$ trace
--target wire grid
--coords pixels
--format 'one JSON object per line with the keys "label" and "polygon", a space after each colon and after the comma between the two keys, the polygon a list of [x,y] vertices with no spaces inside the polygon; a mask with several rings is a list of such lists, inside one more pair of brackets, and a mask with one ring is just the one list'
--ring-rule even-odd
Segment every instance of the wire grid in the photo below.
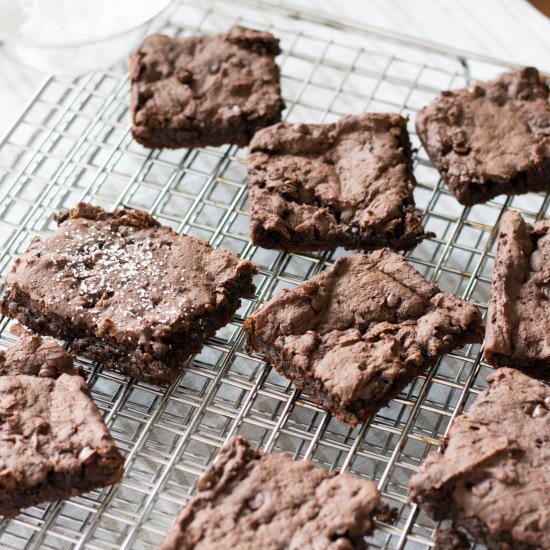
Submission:
{"label": "wire grid", "polygon": [[[398,508],[398,519],[394,525],[380,524],[368,543],[376,548],[429,548],[435,523],[407,501],[407,482],[428,452],[435,449],[453,417],[484,387],[489,367],[482,362],[480,346],[471,346],[447,356],[409,386],[373,419],[354,429],[334,420],[259,359],[245,354],[242,322],[253,310],[283,288],[291,288],[332,264],[343,253],[291,254],[259,249],[249,243],[246,182],[246,150],[231,147],[149,152],[132,141],[129,131],[128,86],[125,64],[112,70],[75,79],[48,78],[0,145],[0,266],[2,282],[15,258],[25,250],[34,235],[47,235],[55,229],[50,214],[84,199],[108,208],[120,206],[145,209],[173,228],[209,240],[212,245],[238,252],[258,265],[257,292],[252,300],[244,300],[233,322],[221,330],[189,364],[178,381],[166,389],[133,381],[85,360],[78,360],[86,368],[92,393],[118,445],[127,458],[125,479],[117,486],[67,500],[26,509],[16,519],[0,521],[0,548],[156,549],[183,504],[192,495],[195,482],[213,460],[230,435],[241,433],[254,445],[270,451],[290,453],[295,459],[309,458],[322,468],[345,471],[377,481],[386,501]],[[390,34],[293,12],[279,4],[258,3],[247,0],[231,3],[197,0],[179,4],[164,32],[171,35],[220,32],[235,22],[272,31],[281,39],[283,53],[279,60],[288,121],[330,122],[347,113],[396,111],[411,116],[442,90],[493,77],[507,68],[507,64],[443,50]],[[449,193],[421,148],[415,158],[416,202],[425,212],[425,228],[438,234],[409,253],[410,262],[443,289],[473,301],[485,312],[494,258],[495,227],[505,207],[514,206],[531,221],[548,215],[549,197],[539,194],[498,200],[463,209]],[[14,342],[2,318],[0,340],[2,347]],[[420,147],[411,121],[412,145]]]}

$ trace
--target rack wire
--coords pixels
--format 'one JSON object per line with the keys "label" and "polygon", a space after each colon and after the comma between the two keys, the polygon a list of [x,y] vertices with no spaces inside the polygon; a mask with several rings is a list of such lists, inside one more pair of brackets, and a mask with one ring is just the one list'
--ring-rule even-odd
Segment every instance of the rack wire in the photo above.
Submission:
{"label": "rack wire", "polygon": [[[368,422],[353,429],[333,419],[257,357],[246,354],[241,326],[244,318],[282,288],[291,288],[332,264],[342,253],[290,254],[256,248],[249,242],[246,181],[246,151],[232,146],[191,150],[147,151],[133,141],[129,131],[127,66],[74,79],[48,77],[0,145],[0,275],[3,282],[14,259],[23,252],[35,235],[47,235],[55,229],[51,214],[85,200],[110,208],[121,206],[144,209],[175,229],[207,239],[214,246],[236,251],[260,267],[255,298],[245,301],[233,321],[216,335],[189,363],[177,382],[166,388],[135,382],[83,359],[92,394],[126,460],[126,473],[120,485],[67,500],[26,509],[17,518],[0,520],[0,548],[89,549],[156,549],[183,504],[192,495],[195,482],[231,435],[240,433],[260,448],[312,460],[320,467],[345,471],[377,481],[386,500],[399,510],[395,525],[380,524],[368,543],[376,548],[427,548],[436,525],[421,511],[407,503],[407,482],[428,452],[435,449],[454,416],[471,403],[484,384],[490,367],[483,363],[480,346],[471,346],[444,357]],[[278,2],[247,0],[232,2],[190,0],[179,3],[163,31],[170,35],[222,32],[233,22],[271,31],[281,39],[282,90],[287,104],[285,116],[289,121],[322,122],[365,111],[398,112],[410,116],[411,138],[418,151],[415,156],[416,202],[425,213],[425,227],[438,235],[407,254],[412,264],[443,289],[473,301],[485,312],[494,258],[495,227],[505,207],[517,208],[531,221],[548,216],[550,197],[540,194],[499,199],[465,209],[452,197],[420,147],[413,124],[415,112],[443,89],[467,85],[474,80],[492,78],[511,65],[432,45],[368,27],[297,12]],[[6,319],[1,319],[0,345],[13,343]]]}

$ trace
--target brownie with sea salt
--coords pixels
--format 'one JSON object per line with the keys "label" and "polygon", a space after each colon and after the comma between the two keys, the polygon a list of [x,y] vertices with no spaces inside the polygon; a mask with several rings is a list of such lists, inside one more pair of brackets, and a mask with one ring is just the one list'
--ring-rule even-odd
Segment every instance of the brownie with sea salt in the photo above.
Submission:
{"label": "brownie with sea salt", "polygon": [[550,119],[549,90],[546,77],[531,66],[501,75],[497,80],[476,84],[469,88],[447,91],[418,113],[416,120],[417,132],[431,160],[460,203],[467,205],[485,202],[500,194],[520,194],[532,191],[550,191]]}
{"label": "brownie with sea salt", "polygon": [[379,250],[369,254],[359,254],[339,259],[332,267],[291,290],[284,290],[246,320],[244,326],[250,352],[257,351],[283,375],[290,379],[314,401],[341,420],[353,425],[364,421],[385,405],[419,374],[432,365],[445,353],[482,340],[483,332],[480,313],[475,305],[454,295],[442,292],[436,285],[426,280],[403,256],[384,250]]}
{"label": "brownie with sea salt", "polygon": [[252,279],[257,270],[253,264],[228,251],[214,249],[205,241],[178,233],[161,225],[149,214],[136,210],[117,210],[108,213],[98,206],[80,203],[75,209],[59,218],[59,228],[53,236],[36,240],[16,262],[7,280],[5,292],[0,302],[1,311],[38,333],[70,341],[75,352],[103,363],[109,368],[145,381],[160,383],[173,381],[183,369],[186,358],[200,351],[205,341],[231,320],[243,297],[248,297],[255,291]]}
{"label": "brownie with sea salt", "polygon": [[14,330],[20,337],[19,342],[0,352],[0,515],[14,517],[23,508],[45,502],[73,496],[118,482],[123,474],[123,459],[116,447],[102,418],[89,393],[85,381],[74,368],[71,356],[58,343],[30,334],[17,325]]}
{"label": "brownie with sea salt", "polygon": [[495,366],[506,366],[519,369],[534,376],[550,380],[550,220],[539,221],[533,225],[526,223],[519,212],[511,211],[504,214],[499,225],[499,238],[497,246],[486,330],[484,350],[486,361]]}
{"label": "brownie with sea salt", "polygon": [[253,448],[241,437],[233,437],[221,451],[215,462],[198,481],[196,496],[184,507],[161,545],[161,550],[201,550],[238,548],[243,550],[280,549],[352,550],[366,547],[363,537],[373,531],[375,518],[391,521],[391,509],[381,501],[380,493],[373,482],[346,473],[338,474],[316,468],[311,461],[295,461],[288,455],[266,453]]}
{"label": "brownie with sea salt", "polygon": [[248,167],[251,237],[253,243],[266,248],[294,251],[332,250],[338,247],[369,250],[386,247],[398,250],[411,250],[423,239],[434,234],[424,232],[422,225],[422,214],[416,209],[413,194],[416,184],[412,169],[411,147],[406,126],[406,119],[397,114],[367,114],[347,116],[332,124],[300,124],[280,123],[257,132],[250,145]]}
{"label": "brownie with sea salt", "polygon": [[150,148],[170,148],[214,146],[230,143],[245,147],[257,130],[280,121],[285,106],[281,97],[279,69],[274,58],[280,53],[279,42],[272,34],[235,25],[226,34],[172,38],[157,34],[147,37],[132,56],[130,69],[131,91],[132,135],[139,143]]}
{"label": "brownie with sea salt", "polygon": [[418,473],[411,478],[409,488],[411,500],[419,505],[436,520],[452,519],[456,526],[467,530],[479,544],[484,544],[490,549],[540,550],[550,548],[550,419],[550,387],[541,381],[532,378],[515,369],[501,368],[488,378],[489,388],[482,392],[467,412],[455,419],[443,441],[441,452],[431,452],[423,462]]}

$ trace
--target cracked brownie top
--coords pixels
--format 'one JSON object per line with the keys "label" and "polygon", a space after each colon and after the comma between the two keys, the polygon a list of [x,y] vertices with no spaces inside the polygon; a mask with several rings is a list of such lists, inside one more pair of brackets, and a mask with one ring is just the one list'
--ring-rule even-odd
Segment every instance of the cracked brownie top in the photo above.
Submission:
{"label": "cracked brownie top", "polygon": [[160,339],[172,330],[187,330],[204,315],[212,311],[225,297],[232,281],[244,269],[254,270],[252,264],[225,250],[213,250],[207,242],[194,237],[176,233],[170,228],[163,226],[147,213],[135,210],[118,210],[111,213],[90,204],[80,203],[75,209],[59,220],[60,226],[55,234],[42,240],[37,239],[25,254],[19,258],[7,280],[7,288],[16,287],[36,300],[41,300],[45,311],[71,320],[74,324],[93,328],[97,337],[108,337],[123,341],[145,341],[160,345]]}
{"label": "cracked brownie top", "polygon": [[90,395],[85,381],[73,366],[72,358],[62,346],[53,341],[30,334],[19,326],[13,328],[20,338],[14,345],[0,352],[0,515],[15,515],[22,508],[44,501],[66,498],[90,489],[114,483],[120,479],[123,471],[123,459],[116,447],[102,418]]}
{"label": "cracked brownie top", "polygon": [[137,141],[148,147],[193,147],[234,143],[243,146],[249,142],[256,130],[279,121],[284,105],[280,92],[279,71],[274,58],[280,53],[279,42],[272,34],[235,25],[225,34],[171,38],[163,35],[151,35],[146,38],[131,59],[132,105],[132,134]]}
{"label": "cracked brownie top", "polygon": [[232,548],[254,550],[262,548],[295,550],[309,548],[321,550],[342,550],[362,547],[362,537],[374,529],[374,517],[389,516],[389,507],[381,502],[380,493],[373,482],[346,473],[337,475],[315,467],[311,461],[293,461],[289,455],[267,453],[254,449],[241,437],[232,437],[222,450],[214,463],[197,482],[197,493],[194,499],[185,506],[161,546],[161,550]]}
{"label": "cracked brownie top", "polygon": [[443,293],[436,285],[429,282],[400,255],[380,249],[368,255],[360,254],[339,259],[333,267],[292,289],[283,291],[245,321],[244,329],[248,336],[249,347],[265,354],[278,369],[343,420],[353,423],[364,420],[366,415],[375,412],[397,393],[424,368],[431,364],[444,353],[470,342],[479,342],[482,336],[481,315],[476,306],[451,294]]}
{"label": "cracked brownie top", "polygon": [[248,168],[252,241],[264,247],[291,250],[307,250],[330,249],[337,247],[371,249],[386,246],[396,249],[411,249],[426,236],[421,225],[421,215],[414,207],[413,191],[416,184],[412,171],[411,150],[404,117],[396,114],[365,114],[345,117],[333,124],[312,125],[281,123],[260,131],[254,137],[250,145]]}
{"label": "cracked brownie top", "polygon": [[491,548],[541,549],[550,547],[550,470],[548,466],[550,458],[550,387],[513,369],[502,368],[488,378],[490,386],[480,394],[468,412],[456,418],[443,442],[442,451],[430,453],[410,482],[410,495],[412,500],[424,508],[436,520],[450,518],[458,525],[467,529],[477,541]]}
{"label": "cracked brownie top", "polygon": [[548,102],[549,90],[546,80],[535,68],[528,67],[502,75],[494,81],[476,84],[469,88],[444,92],[429,105],[419,111],[416,120],[418,134],[432,161],[459,201],[467,205],[482,202],[503,193],[511,194],[550,189],[550,106]]}

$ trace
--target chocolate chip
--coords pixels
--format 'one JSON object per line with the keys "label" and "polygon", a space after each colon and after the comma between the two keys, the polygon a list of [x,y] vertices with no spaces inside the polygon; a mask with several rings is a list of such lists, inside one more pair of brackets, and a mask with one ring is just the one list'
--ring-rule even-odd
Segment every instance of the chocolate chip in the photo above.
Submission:
{"label": "chocolate chip", "polygon": [[297,124],[295,127],[296,131],[300,134],[303,135],[307,135],[310,133],[309,128],[306,124]]}
{"label": "chocolate chip", "polygon": [[41,368],[46,368],[46,366],[54,370],[54,371],[67,369],[71,369],[72,365],[72,360],[64,348],[52,342],[51,345],[43,346],[44,356],[44,360],[46,364]]}
{"label": "chocolate chip", "polygon": [[82,296],[78,296],[75,300],[75,305],[82,307],[88,307],[89,303],[88,299],[86,297]]}
{"label": "chocolate chip", "polygon": [[154,91],[153,88],[149,87],[144,87],[146,88],[140,88],[138,91],[138,102],[140,103],[144,103],[150,99],[154,95]]}
{"label": "chocolate chip", "polygon": [[187,69],[181,69],[177,72],[176,77],[181,84],[187,84],[191,82],[193,78],[191,71]]}
{"label": "chocolate chip", "polygon": [[469,153],[470,151],[469,147],[457,145],[453,145],[453,150],[456,154],[461,155],[465,155]]}
{"label": "chocolate chip", "polygon": [[481,97],[485,95],[485,91],[484,88],[477,84],[473,86],[472,91],[473,94],[478,97]]}
{"label": "chocolate chip", "polygon": [[83,464],[88,464],[92,462],[94,458],[97,454],[97,451],[93,449],[88,446],[85,446],[80,452],[78,456],[79,461]]}
{"label": "chocolate chip", "polygon": [[354,546],[348,538],[338,538],[331,546],[332,549],[337,550],[353,550]]}
{"label": "chocolate chip", "polygon": [[386,298],[386,303],[389,308],[393,309],[398,308],[402,301],[401,297],[394,293],[390,293]]}
{"label": "chocolate chip", "polygon": [[46,367],[42,367],[37,375],[42,378],[52,378],[56,377],[57,373],[57,371],[53,368],[48,366]]}
{"label": "chocolate chip", "polygon": [[247,504],[250,509],[254,511],[259,509],[263,504],[265,500],[263,493],[259,492],[254,495],[254,497],[248,500]]}
{"label": "chocolate chip", "polygon": [[153,350],[155,354],[159,357],[165,355],[169,350],[168,346],[161,342],[154,342],[152,345]]}
{"label": "chocolate chip", "polygon": [[198,491],[207,491],[212,489],[215,485],[217,481],[217,477],[214,472],[210,471],[205,473],[196,483],[196,487]]}

